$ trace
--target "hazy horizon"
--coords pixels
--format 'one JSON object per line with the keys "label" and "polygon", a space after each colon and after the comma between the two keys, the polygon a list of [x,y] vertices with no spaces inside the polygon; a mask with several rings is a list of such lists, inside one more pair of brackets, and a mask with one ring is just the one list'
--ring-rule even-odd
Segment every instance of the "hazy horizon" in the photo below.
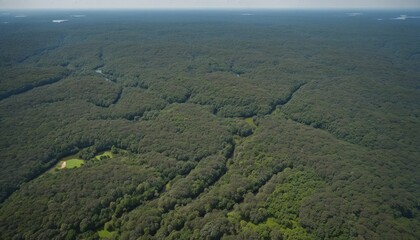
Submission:
{"label": "hazy horizon", "polygon": [[308,0],[293,1],[287,0],[262,0],[258,2],[247,0],[187,0],[183,1],[169,0],[157,0],[153,2],[143,0],[139,1],[129,0],[123,0],[118,2],[94,0],[88,1],[59,1],[61,2],[46,0],[0,0],[0,9],[79,9],[94,10],[117,9],[166,9],[170,10],[175,9],[262,9],[420,9],[420,0],[403,0],[399,1],[387,0],[381,0],[365,1],[359,0],[355,1],[327,0],[316,0],[312,1]]}

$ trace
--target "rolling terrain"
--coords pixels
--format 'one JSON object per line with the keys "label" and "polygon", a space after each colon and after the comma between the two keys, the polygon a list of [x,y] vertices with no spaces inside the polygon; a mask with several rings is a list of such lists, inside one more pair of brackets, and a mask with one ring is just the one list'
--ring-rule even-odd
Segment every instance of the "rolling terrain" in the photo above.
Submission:
{"label": "rolling terrain", "polygon": [[250,14],[237,11],[168,11],[84,12],[83,16],[72,12],[28,12],[25,18],[15,18],[13,13],[0,15],[0,64],[0,239],[420,239],[420,233],[420,40],[420,19],[395,20],[399,12],[368,12],[354,16],[338,11],[261,11]]}

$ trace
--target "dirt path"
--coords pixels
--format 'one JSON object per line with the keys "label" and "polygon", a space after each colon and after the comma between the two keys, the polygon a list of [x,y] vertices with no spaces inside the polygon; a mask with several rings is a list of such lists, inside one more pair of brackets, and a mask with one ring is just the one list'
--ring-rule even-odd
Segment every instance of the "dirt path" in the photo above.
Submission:
{"label": "dirt path", "polygon": [[60,169],[64,169],[66,166],[66,161],[63,161],[61,164]]}

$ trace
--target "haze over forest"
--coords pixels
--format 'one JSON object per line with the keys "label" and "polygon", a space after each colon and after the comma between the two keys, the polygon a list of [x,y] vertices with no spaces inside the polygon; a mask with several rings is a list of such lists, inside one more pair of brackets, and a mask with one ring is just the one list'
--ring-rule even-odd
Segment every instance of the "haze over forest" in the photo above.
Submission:
{"label": "haze over forest", "polygon": [[62,8],[79,9],[100,9],[104,8],[109,9],[118,9],[122,8],[135,9],[146,9],[150,8],[167,9],[207,9],[211,8],[224,9],[228,8],[241,9],[245,9],[249,8],[254,9],[262,8],[269,9],[321,9],[368,9],[420,9],[420,1],[416,0],[372,0],[368,1],[362,0],[301,0],[297,1],[283,0],[261,0],[257,1],[251,0],[172,0],[157,0],[153,1],[141,0],[122,0],[118,1],[104,0],[74,1],[67,0],[63,1],[37,0],[0,0],[0,8],[25,8],[48,9],[58,9]]}

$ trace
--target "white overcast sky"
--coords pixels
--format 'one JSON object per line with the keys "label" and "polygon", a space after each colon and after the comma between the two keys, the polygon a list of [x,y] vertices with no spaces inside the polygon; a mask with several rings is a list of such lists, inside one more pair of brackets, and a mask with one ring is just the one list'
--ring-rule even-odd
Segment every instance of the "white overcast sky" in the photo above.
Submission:
{"label": "white overcast sky", "polygon": [[0,0],[0,8],[88,8],[150,8],[415,8],[420,9],[420,0],[119,0],[115,1],[107,0]]}

